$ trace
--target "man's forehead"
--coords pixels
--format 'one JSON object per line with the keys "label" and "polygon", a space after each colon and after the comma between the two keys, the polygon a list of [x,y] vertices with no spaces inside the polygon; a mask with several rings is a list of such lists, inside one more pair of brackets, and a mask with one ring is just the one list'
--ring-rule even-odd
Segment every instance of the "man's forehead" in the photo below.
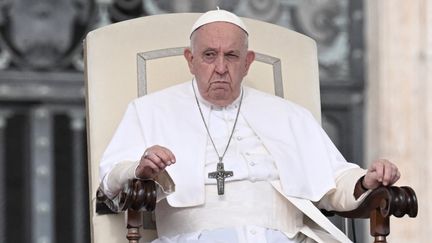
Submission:
{"label": "man's forehead", "polygon": [[237,26],[230,23],[222,22],[217,22],[213,23],[207,24],[198,29],[193,33],[193,37],[195,45],[199,45],[202,48],[210,48],[217,49],[222,48],[226,50],[231,49],[235,50],[243,47],[245,41],[248,37],[246,33],[242,29]]}

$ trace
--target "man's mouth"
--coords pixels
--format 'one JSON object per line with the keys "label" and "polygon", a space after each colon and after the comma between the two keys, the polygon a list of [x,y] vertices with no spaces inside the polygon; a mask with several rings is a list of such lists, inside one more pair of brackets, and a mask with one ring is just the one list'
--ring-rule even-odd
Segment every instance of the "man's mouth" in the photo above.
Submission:
{"label": "man's mouth", "polygon": [[215,90],[221,90],[219,89],[226,90],[228,88],[229,82],[225,81],[214,81],[210,83],[210,87],[208,88]]}
{"label": "man's mouth", "polygon": [[215,81],[212,81],[211,84],[227,84],[230,82],[223,80],[219,80]]}

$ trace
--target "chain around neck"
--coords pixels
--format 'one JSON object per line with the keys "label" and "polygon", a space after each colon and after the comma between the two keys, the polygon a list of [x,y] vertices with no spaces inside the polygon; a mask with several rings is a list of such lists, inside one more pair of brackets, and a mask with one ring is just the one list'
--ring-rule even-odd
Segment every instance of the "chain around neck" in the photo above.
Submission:
{"label": "chain around neck", "polygon": [[236,117],[232,128],[231,133],[224,151],[222,155],[222,157],[217,150],[216,146],[212,137],[208,126],[206,122],[200,105],[195,89],[193,81],[192,82],[192,86],[195,98],[201,117],[205,127],[208,135],[219,160],[219,163],[223,163],[223,159],[228,149],[234,133],[235,127],[236,127],[239,116],[240,110],[242,104],[243,96],[243,88],[241,91],[241,95],[238,108],[236,115]]}

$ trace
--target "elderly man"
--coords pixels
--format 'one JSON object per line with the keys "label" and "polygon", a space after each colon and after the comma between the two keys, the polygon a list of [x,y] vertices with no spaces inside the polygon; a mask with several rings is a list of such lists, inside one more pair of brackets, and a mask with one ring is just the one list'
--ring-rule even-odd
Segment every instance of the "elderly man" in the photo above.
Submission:
{"label": "elderly man", "polygon": [[192,81],[150,94],[131,102],[100,164],[100,171],[103,189],[108,196],[115,196],[129,178],[155,179],[159,186],[156,220],[159,237],[155,242],[343,242],[350,241],[331,228],[326,221],[313,213],[315,208],[311,201],[319,207],[332,210],[351,210],[358,205],[370,189],[395,183],[401,175],[395,165],[385,160],[375,160],[367,171],[353,164],[347,163],[308,111],[301,107],[283,99],[243,86],[242,81],[255,57],[255,52],[248,50],[248,32],[243,22],[234,14],[221,10],[214,10],[203,14],[192,27],[190,39],[191,45],[184,52],[190,71],[195,77]]}

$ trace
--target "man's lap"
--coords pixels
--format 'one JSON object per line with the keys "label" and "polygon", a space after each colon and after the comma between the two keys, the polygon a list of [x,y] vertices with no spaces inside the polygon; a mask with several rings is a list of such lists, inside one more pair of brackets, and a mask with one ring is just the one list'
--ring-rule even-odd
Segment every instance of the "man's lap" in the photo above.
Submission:
{"label": "man's lap", "polygon": [[277,230],[269,229],[257,226],[240,226],[242,227],[228,228],[224,228],[212,230],[206,230],[199,232],[187,233],[171,237],[162,237],[152,242],[153,243],[223,243],[250,243],[254,242],[271,243],[302,243],[306,238],[301,232],[292,239],[288,238],[283,232]]}

